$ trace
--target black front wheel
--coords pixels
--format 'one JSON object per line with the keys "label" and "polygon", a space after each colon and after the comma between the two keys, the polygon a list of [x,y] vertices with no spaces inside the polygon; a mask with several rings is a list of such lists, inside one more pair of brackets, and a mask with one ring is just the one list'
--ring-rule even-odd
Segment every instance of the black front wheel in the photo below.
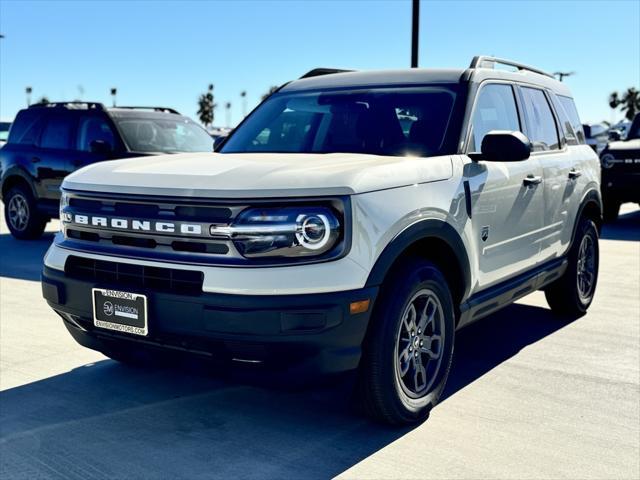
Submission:
{"label": "black front wheel", "polygon": [[569,318],[577,318],[585,314],[594,298],[598,275],[599,263],[599,254],[598,231],[594,222],[583,217],[580,221],[574,242],[569,252],[567,269],[563,275],[544,290],[547,301],[553,312]]}
{"label": "black front wheel", "polygon": [[391,424],[412,424],[426,419],[430,411],[437,403],[444,389],[452,360],[454,340],[454,311],[452,297],[445,278],[433,263],[420,259],[411,259],[396,269],[385,283],[375,307],[370,328],[365,341],[359,375],[359,397],[366,413],[375,418]]}

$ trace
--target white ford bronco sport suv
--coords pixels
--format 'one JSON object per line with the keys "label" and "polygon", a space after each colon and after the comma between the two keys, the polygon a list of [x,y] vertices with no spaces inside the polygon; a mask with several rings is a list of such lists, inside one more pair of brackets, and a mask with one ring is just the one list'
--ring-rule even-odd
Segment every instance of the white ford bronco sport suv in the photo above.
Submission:
{"label": "white ford bronco sport suv", "polygon": [[[307,374],[359,369],[357,391],[365,411],[386,422],[402,424],[423,420],[442,394],[452,359],[456,329],[502,308],[529,293],[543,288],[553,312],[574,318],[583,314],[592,302],[598,274],[598,238],[601,221],[600,168],[598,157],[585,142],[570,90],[547,73],[514,62],[477,56],[468,69],[359,72],[316,70],[284,86],[256,108],[214,153],[172,155],[102,162],[77,171],[64,179],[61,212],[62,229],[46,255],[42,281],[43,295],[78,342],[118,360],[129,361],[139,352],[176,350],[224,360],[266,364]],[[496,62],[510,65],[515,71],[494,69]]]}

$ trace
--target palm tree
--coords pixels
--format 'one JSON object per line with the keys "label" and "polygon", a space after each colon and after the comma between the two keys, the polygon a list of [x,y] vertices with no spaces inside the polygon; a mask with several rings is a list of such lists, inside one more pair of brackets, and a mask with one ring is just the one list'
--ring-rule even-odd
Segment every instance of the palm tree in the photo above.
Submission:
{"label": "palm tree", "polygon": [[111,88],[110,89],[110,93],[112,97],[112,101],[113,107],[116,107],[116,102],[117,88],[113,87]]}
{"label": "palm tree", "polygon": [[28,86],[25,89],[25,91],[27,99],[27,106],[30,106],[31,103],[32,87]]}
{"label": "palm tree", "polygon": [[214,94],[213,96],[214,85],[209,83],[207,92],[199,96],[198,103],[199,108],[197,113],[202,124],[207,127],[213,123],[214,119],[214,110],[216,106],[214,102]]}
{"label": "palm tree", "polygon": [[640,112],[640,93],[636,88],[632,87],[621,95],[617,92],[612,92],[609,98],[609,105],[613,110],[619,107],[622,112],[626,112],[625,116],[628,120],[632,121],[637,113]]}

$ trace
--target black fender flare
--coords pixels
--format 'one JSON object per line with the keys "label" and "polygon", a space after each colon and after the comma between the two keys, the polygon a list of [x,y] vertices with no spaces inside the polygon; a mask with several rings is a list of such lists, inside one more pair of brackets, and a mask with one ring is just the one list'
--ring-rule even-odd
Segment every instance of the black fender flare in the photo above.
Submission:
{"label": "black fender flare", "polygon": [[470,265],[465,246],[459,234],[450,224],[438,219],[425,219],[417,222],[406,228],[393,239],[385,248],[376,261],[367,279],[366,286],[377,286],[381,285],[394,263],[410,246],[419,241],[432,238],[445,242],[454,253],[457,266],[460,270],[464,282],[462,296],[463,301],[468,296],[471,283]]}
{"label": "black fender flare", "polygon": [[4,194],[5,185],[8,180],[16,177],[20,177],[29,187],[32,194],[34,198],[38,198],[37,192],[34,185],[34,181],[32,177],[26,172],[21,168],[17,166],[12,166],[5,172],[3,172],[2,177],[0,183],[0,193]]}
{"label": "black fender flare", "polygon": [[594,204],[598,208],[599,214],[599,222],[597,222],[597,225],[599,232],[602,226],[602,219],[603,205],[601,195],[599,190],[591,188],[584,196],[581,201],[574,224],[571,240],[571,244],[573,244],[579,225],[579,220],[584,214],[585,210],[589,204]]}

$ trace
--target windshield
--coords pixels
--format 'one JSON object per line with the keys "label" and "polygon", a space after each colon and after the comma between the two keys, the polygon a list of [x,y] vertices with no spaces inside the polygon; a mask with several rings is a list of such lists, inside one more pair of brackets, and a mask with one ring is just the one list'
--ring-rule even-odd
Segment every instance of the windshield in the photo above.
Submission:
{"label": "windshield", "polygon": [[640,139],[640,114],[636,114],[629,128],[627,133],[626,140],[629,140]]}
{"label": "windshield", "polygon": [[120,116],[115,119],[128,145],[133,151],[146,152],[161,152],[165,153],[176,152],[211,152],[213,148],[213,140],[204,129],[188,118],[171,115],[161,116]]}
{"label": "windshield", "polygon": [[442,154],[444,141],[455,98],[454,90],[444,87],[354,89],[328,92],[299,92],[275,94],[268,99],[238,128],[222,147],[221,153],[260,152],[311,153],[364,153],[382,155],[400,155],[409,154],[430,156]]}

